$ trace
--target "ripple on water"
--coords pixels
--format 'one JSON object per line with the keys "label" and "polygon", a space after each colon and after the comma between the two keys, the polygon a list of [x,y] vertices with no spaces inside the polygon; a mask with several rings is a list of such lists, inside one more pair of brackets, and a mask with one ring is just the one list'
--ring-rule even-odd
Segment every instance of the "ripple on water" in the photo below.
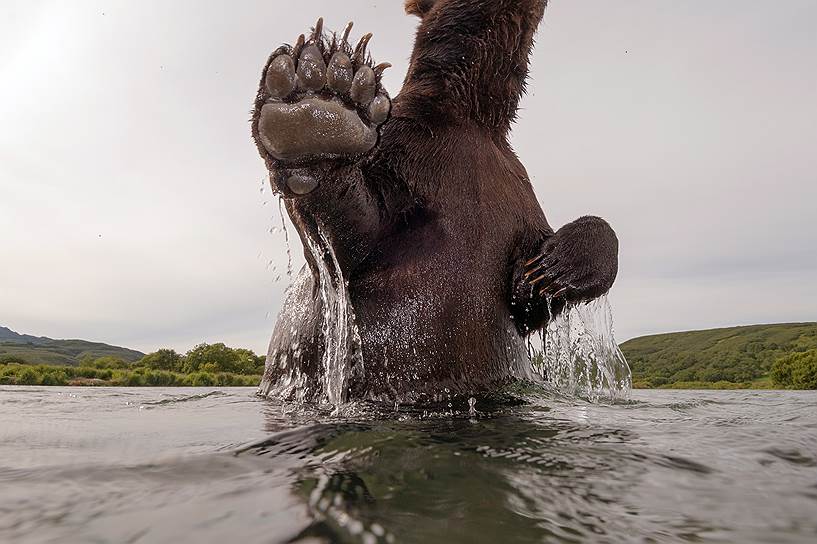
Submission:
{"label": "ripple on water", "polygon": [[[515,404],[477,400],[472,414],[465,399],[451,411],[357,403],[340,412],[318,406],[288,407],[253,397],[253,389],[198,390],[129,390],[117,395],[105,390],[78,390],[76,398],[32,389],[31,394],[51,397],[32,415],[5,400],[26,394],[0,387],[0,542],[97,541],[193,542],[221,540],[279,542],[660,542],[811,542],[817,529],[814,511],[817,496],[814,425],[816,396],[775,392],[754,394],[744,407],[732,392],[636,391],[629,403],[592,403],[548,394],[545,389],[529,390]],[[734,427],[716,425],[738,414],[746,421]],[[59,424],[42,425],[44,405]],[[798,421],[788,421],[793,410],[800,414]]]}

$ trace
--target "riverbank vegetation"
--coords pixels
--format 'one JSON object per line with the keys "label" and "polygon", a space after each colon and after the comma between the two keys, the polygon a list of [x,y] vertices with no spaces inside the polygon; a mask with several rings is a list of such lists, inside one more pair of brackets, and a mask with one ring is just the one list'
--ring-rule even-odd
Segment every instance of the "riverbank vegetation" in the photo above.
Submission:
{"label": "riverbank vegetation", "polygon": [[773,365],[771,371],[771,376],[775,383],[782,385],[788,388],[803,389],[817,389],[817,349],[799,353],[795,353],[777,360]]}
{"label": "riverbank vegetation", "polygon": [[[763,325],[663,334],[637,338],[620,345],[633,371],[633,384],[637,388],[698,389],[817,389],[817,323]],[[265,358],[245,349],[227,347],[223,343],[198,345],[182,355],[171,349],[162,349],[146,355],[132,350],[76,340],[55,340],[21,335],[0,327],[0,338],[9,337],[0,343],[0,385],[211,386],[255,386],[260,382]]]}
{"label": "riverbank vegetation", "polygon": [[638,388],[717,389],[765,389],[778,388],[817,389],[817,323],[789,324],[761,325],[663,334],[636,338],[620,345],[632,369],[634,386]]}
{"label": "riverbank vegetation", "polygon": [[76,365],[32,364],[27,360],[11,355],[0,356],[0,385],[47,385],[154,386],[254,386],[259,384],[264,366],[264,358],[249,350],[232,348],[219,344],[202,344],[182,355],[170,349],[162,349],[146,355],[133,363],[114,356],[85,357]]}

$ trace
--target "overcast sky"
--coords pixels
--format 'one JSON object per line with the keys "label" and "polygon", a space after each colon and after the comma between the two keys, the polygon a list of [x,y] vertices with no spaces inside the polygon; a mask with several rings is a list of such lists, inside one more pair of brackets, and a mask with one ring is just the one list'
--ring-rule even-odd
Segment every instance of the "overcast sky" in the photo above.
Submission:
{"label": "overcast sky", "polygon": [[[28,334],[97,340],[148,351],[167,346],[183,351],[205,340],[264,351],[286,286],[286,247],[281,233],[277,202],[261,185],[266,173],[250,139],[247,119],[263,62],[279,43],[292,41],[322,14],[331,30],[355,20],[355,35],[372,30],[375,59],[394,63],[385,80],[393,96],[400,89],[417,21],[402,14],[402,0],[222,1],[3,0],[0,38],[0,324]],[[588,212],[608,218],[621,239],[621,268],[612,296],[618,339],[650,333],[741,324],[817,320],[817,3],[812,0],[679,2],[675,0],[551,0],[533,57],[530,87],[513,139],[552,226],[558,226]],[[292,244],[296,268],[302,260],[301,248]]]}

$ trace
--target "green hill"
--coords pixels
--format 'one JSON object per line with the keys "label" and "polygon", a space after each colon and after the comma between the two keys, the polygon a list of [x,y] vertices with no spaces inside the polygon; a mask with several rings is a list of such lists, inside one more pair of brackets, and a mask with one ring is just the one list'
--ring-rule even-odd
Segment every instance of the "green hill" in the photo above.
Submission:
{"label": "green hill", "polygon": [[791,324],[758,325],[654,335],[632,339],[620,345],[632,369],[634,384],[638,387],[704,386],[717,383],[721,386],[761,384],[771,384],[768,378],[772,363],[785,355],[817,349],[817,323],[795,323]]}
{"label": "green hill", "polygon": [[96,359],[101,357],[110,356],[120,358],[127,362],[134,362],[139,360],[145,355],[138,351],[106,344],[81,340],[57,340],[45,337],[36,337],[28,335],[19,334],[5,327],[0,327],[0,362],[9,361],[17,361],[32,364],[59,365],[77,365],[82,360],[88,358]]}

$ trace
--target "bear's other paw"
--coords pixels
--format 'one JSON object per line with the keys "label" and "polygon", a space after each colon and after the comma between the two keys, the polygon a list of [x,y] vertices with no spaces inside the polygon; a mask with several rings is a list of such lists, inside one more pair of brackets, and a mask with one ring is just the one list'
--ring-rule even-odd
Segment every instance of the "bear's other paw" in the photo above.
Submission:
{"label": "bear's other paw", "polygon": [[542,253],[525,263],[524,280],[538,296],[565,299],[569,301],[587,301],[605,294],[612,286],[617,274],[618,264],[618,240],[612,228],[602,218],[586,216],[564,226],[545,242]]}
{"label": "bear's other paw", "polygon": [[319,19],[309,40],[302,34],[294,46],[283,46],[272,55],[264,69],[253,116],[253,133],[263,157],[272,162],[303,164],[322,160],[360,157],[373,149],[378,141],[378,129],[389,117],[391,102],[381,83],[382,72],[391,65],[385,63],[375,66],[366,51],[371,34],[362,37],[356,47],[352,48],[348,41],[352,23],[348,24],[342,36],[332,35],[330,39],[323,35],[323,20]]}
{"label": "bear's other paw", "polygon": [[614,283],[618,269],[618,240],[613,230],[606,221],[598,217],[586,216],[566,225],[543,242],[540,250],[534,257],[519,264],[515,267],[512,306],[517,323],[523,332],[528,332],[545,326],[550,319],[562,311],[567,304],[592,300],[606,294]]}

